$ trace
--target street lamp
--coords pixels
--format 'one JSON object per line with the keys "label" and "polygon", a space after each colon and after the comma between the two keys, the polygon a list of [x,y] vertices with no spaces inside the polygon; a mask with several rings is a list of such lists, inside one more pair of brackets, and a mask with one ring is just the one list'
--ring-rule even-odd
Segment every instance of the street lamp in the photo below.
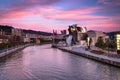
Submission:
{"label": "street lamp", "polygon": [[87,44],[89,50],[90,48],[90,37],[87,37]]}
{"label": "street lamp", "polygon": [[117,54],[120,54],[120,34],[118,34],[116,35],[117,45]]}

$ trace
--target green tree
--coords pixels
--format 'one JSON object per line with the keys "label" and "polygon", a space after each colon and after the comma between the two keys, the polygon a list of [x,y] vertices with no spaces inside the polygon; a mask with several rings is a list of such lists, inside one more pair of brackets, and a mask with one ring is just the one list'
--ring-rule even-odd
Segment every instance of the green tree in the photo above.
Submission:
{"label": "green tree", "polygon": [[105,44],[102,37],[98,37],[98,39],[95,45],[97,47],[104,49],[105,47],[105,45],[103,44]]}
{"label": "green tree", "polygon": [[115,39],[111,40],[112,39],[106,39],[105,44],[105,46],[108,50],[109,49],[115,50],[116,48],[116,40]]}

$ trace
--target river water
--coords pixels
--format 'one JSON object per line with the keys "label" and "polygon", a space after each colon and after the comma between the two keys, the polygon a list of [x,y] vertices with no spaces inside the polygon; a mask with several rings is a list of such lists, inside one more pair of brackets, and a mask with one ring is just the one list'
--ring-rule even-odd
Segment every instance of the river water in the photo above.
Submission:
{"label": "river water", "polygon": [[0,80],[120,80],[120,68],[119,68],[106,64],[92,60],[66,52],[53,48],[52,49],[50,45],[43,45],[39,46],[31,46],[24,49],[16,53],[9,57],[8,56],[3,59],[0,60]]}

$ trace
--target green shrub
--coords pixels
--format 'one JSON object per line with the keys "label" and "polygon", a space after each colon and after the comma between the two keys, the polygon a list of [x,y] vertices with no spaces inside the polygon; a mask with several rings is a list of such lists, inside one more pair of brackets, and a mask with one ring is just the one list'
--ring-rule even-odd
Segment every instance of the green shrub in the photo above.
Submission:
{"label": "green shrub", "polygon": [[102,37],[99,37],[96,44],[94,45],[97,47],[104,49],[106,47]]}

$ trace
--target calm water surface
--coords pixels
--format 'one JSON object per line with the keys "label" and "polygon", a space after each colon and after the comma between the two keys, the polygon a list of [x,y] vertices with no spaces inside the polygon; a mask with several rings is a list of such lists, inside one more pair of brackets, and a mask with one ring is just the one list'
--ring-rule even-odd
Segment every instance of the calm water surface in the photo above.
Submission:
{"label": "calm water surface", "polygon": [[18,52],[10,57],[5,57],[5,59],[0,60],[0,80],[120,80],[120,68],[115,67],[105,64],[92,60],[82,57],[65,52],[62,51],[57,49],[51,48],[50,45],[43,45],[41,46],[31,46],[26,48],[21,51]]}

